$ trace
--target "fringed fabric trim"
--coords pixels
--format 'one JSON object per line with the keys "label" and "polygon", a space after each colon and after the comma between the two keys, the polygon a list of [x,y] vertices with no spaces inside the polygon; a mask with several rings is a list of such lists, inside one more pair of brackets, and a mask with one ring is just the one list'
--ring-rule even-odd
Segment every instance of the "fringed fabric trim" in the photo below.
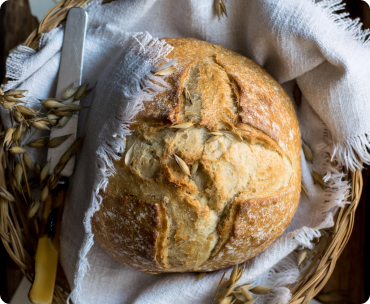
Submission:
{"label": "fringed fabric trim", "polygon": [[[163,61],[171,65],[175,64],[174,60],[170,62],[164,57],[171,52],[173,48],[162,40],[156,39],[147,33],[144,34],[140,33],[134,35],[125,57],[123,64],[129,72],[131,69],[138,77],[129,78],[124,93],[127,102],[123,102],[113,122],[105,129],[105,134],[107,139],[98,149],[96,153],[96,166],[97,174],[92,204],[86,213],[84,221],[86,236],[79,254],[79,262],[75,274],[75,287],[68,299],[69,303],[71,299],[74,303],[79,303],[82,281],[89,268],[89,264],[87,256],[94,242],[91,226],[91,219],[93,215],[99,208],[103,198],[99,195],[99,190],[104,190],[107,185],[109,177],[113,175],[115,171],[113,161],[120,158],[119,154],[124,153],[125,145],[123,139],[131,133],[129,127],[134,117],[143,108],[143,101],[151,100],[155,95],[169,86],[160,77],[148,72],[147,65],[152,66],[151,71],[155,70],[156,66]],[[137,63],[138,58],[141,58],[139,66]]]}

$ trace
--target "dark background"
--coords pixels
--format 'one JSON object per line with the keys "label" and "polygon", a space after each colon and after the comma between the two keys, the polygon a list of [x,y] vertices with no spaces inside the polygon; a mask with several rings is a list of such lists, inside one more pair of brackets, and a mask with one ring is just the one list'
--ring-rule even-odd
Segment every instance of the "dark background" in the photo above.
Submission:
{"label": "dark background", "polygon": [[[364,180],[364,188],[361,200],[357,209],[355,223],[352,235],[345,249],[339,259],[333,274],[321,293],[338,293],[344,295],[344,300],[335,303],[359,304],[366,302],[370,295],[370,246],[365,247],[365,243],[370,244],[370,222],[366,223],[365,219],[370,217],[370,186],[369,171],[366,167],[363,172]],[[25,41],[28,36],[38,25],[36,18],[31,15],[27,0],[11,0],[4,3],[0,10],[0,80],[4,78],[5,66],[5,62],[10,50]],[[3,300],[8,303],[15,291],[22,277],[22,273],[8,256],[1,242],[0,243],[0,295]],[[365,28],[370,28],[370,10],[367,4],[360,0],[344,0],[347,4],[347,10],[350,14],[352,18],[361,18]],[[368,259],[364,259],[367,255]]]}

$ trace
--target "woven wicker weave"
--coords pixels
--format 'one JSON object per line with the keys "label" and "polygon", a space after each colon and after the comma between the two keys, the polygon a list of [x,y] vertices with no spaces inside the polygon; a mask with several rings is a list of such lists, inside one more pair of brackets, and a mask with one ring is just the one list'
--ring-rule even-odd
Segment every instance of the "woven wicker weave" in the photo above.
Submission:
{"label": "woven wicker weave", "polygon": [[[330,277],[337,261],[348,241],[354,225],[355,212],[359,202],[363,186],[362,173],[360,169],[355,172],[347,172],[347,179],[351,181],[352,189],[348,196],[349,204],[339,210],[335,218],[335,226],[324,231],[324,235],[316,245],[314,249],[309,252],[304,262],[310,263],[306,271],[301,277],[299,282],[290,286],[292,297],[289,303],[294,304],[306,304],[323,288]],[[0,198],[0,237],[9,255],[22,270],[27,278],[32,281],[34,274],[34,261],[33,257],[36,243],[36,239],[30,239],[27,236],[28,228],[25,226],[33,224],[26,221],[26,211],[5,201]],[[37,50],[41,34],[49,31],[59,25],[66,17],[68,10],[73,7],[82,7],[90,0],[65,0],[57,3],[45,16],[37,29],[33,31],[26,41],[25,45]],[[65,303],[70,290],[63,271],[59,265],[58,269],[56,287],[54,294],[54,303]],[[5,182],[7,159],[7,152],[0,148],[0,185],[5,188]],[[104,3],[110,2],[115,0],[105,0]],[[0,132],[3,131],[0,120]]]}

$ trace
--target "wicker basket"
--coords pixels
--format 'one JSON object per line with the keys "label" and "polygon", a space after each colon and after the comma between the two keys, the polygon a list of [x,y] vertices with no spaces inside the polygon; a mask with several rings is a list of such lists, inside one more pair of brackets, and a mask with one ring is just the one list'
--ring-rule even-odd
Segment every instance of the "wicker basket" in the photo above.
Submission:
{"label": "wicker basket", "polygon": [[[319,293],[329,279],[333,271],[337,261],[348,241],[352,231],[354,223],[355,214],[360,198],[363,186],[362,173],[360,169],[355,172],[347,172],[346,178],[351,182],[351,188],[352,192],[348,194],[348,198],[349,204],[339,210],[335,217],[335,225],[330,229],[325,230],[326,233],[320,239],[313,250],[310,250],[304,261],[311,260],[309,266],[298,282],[290,286],[292,297],[289,303],[294,304],[308,303],[313,297]],[[32,282],[34,274],[34,258],[36,239],[30,239],[25,237],[26,234],[33,235],[28,230],[27,225],[33,224],[26,221],[25,211],[26,211],[5,201],[0,198],[0,237],[9,255],[21,269],[25,276]],[[49,31],[59,25],[66,17],[69,9],[73,7],[82,7],[90,0],[62,0],[55,5],[45,16],[37,29],[33,31],[24,44],[36,50],[38,46],[41,34]],[[70,291],[69,286],[62,269],[59,264],[58,268],[56,286],[54,293],[54,303],[65,303]],[[7,162],[7,151],[0,149],[0,185],[5,188],[5,174]],[[3,131],[1,121],[0,122],[0,132]],[[105,0],[104,3],[110,2],[115,0]]]}

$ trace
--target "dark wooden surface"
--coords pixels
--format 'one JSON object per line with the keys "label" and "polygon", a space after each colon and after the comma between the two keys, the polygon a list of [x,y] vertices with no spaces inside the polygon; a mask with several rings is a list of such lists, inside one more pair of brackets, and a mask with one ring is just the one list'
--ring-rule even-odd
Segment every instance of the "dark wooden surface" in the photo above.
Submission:
{"label": "dark wooden surface", "polygon": [[370,272],[369,264],[365,265],[365,256],[369,257],[370,253],[369,249],[365,247],[365,234],[368,241],[370,240],[369,229],[370,225],[364,220],[369,217],[370,205],[370,169],[366,167],[363,172],[364,182],[364,190],[362,194],[361,200],[356,211],[355,222],[351,237],[347,245],[338,260],[336,266],[332,275],[320,294],[328,294],[342,296],[342,301],[331,302],[331,304],[361,304],[366,302],[370,295],[370,287],[369,276],[365,274]]}
{"label": "dark wooden surface", "polygon": [[[10,50],[25,41],[28,36],[38,25],[37,19],[31,15],[29,5],[27,0],[11,0],[6,2],[1,6],[0,13],[0,81],[4,78],[5,66],[5,62]],[[0,296],[5,302],[9,303],[11,297],[14,293],[22,277],[22,274],[18,267],[12,261],[7,254],[1,242],[0,243]]]}
{"label": "dark wooden surface", "polygon": [[[321,293],[327,294],[334,293],[343,295],[343,300],[334,303],[360,304],[365,302],[370,297],[370,261],[364,257],[370,257],[370,249],[365,248],[365,242],[370,242],[370,223],[366,223],[365,219],[370,217],[370,193],[370,180],[369,175],[370,170],[364,169],[364,189],[360,204],[356,213],[356,219],[352,235],[348,244],[338,261],[334,273]],[[25,40],[29,34],[38,24],[36,19],[31,15],[27,0],[10,0],[2,5],[0,12],[0,81],[4,76],[4,68],[6,58],[10,50]],[[20,280],[22,274],[7,255],[1,243],[0,246],[0,297],[8,303]],[[366,3],[359,0],[347,0],[347,8],[353,18],[361,17],[366,27],[370,28],[370,10]]]}

